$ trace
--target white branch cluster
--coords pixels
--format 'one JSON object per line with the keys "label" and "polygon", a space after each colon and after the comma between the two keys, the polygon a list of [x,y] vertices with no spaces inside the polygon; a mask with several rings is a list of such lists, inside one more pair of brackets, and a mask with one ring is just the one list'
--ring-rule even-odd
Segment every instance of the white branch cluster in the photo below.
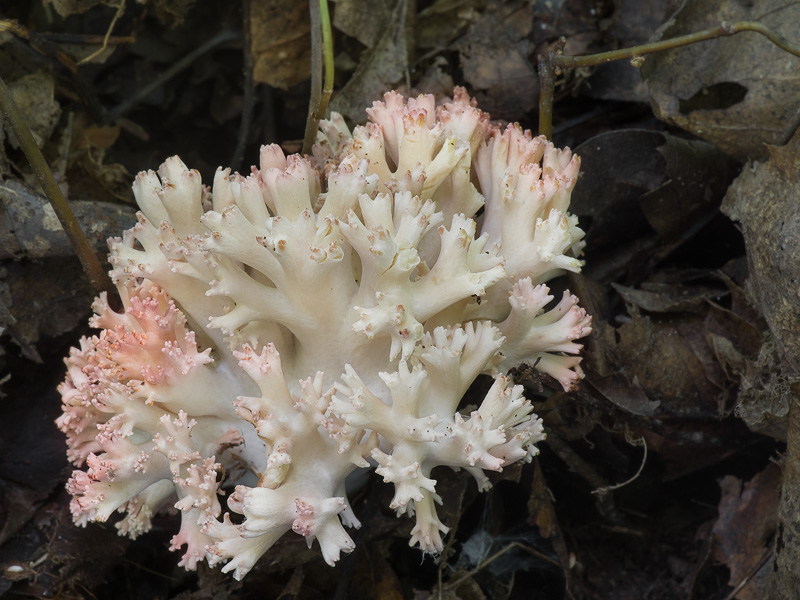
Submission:
{"label": "white branch cluster", "polygon": [[[491,485],[485,473],[534,456],[544,434],[530,403],[504,373],[526,361],[570,389],[581,379],[578,339],[590,333],[590,319],[568,292],[556,303],[545,282],[565,271],[579,272],[583,233],[566,209],[579,171],[579,159],[513,124],[503,129],[491,122],[459,88],[452,100],[437,107],[430,95],[407,100],[393,91],[367,111],[371,121],[351,132],[338,114],[322,124],[313,157],[285,156],[278,146],[262,147],[260,166],[246,177],[219,169],[210,190],[176,156],[167,160],[157,172],[140,173],[132,186],[141,211],[137,225],[110,243],[114,277],[125,309],[115,313],[102,296],[95,304],[97,336],[83,339],[67,360],[68,375],[61,387],[64,411],[57,424],[67,434],[70,460],[78,467],[68,485],[76,524],[106,520],[116,509],[127,514],[116,527],[131,538],[149,529],[153,515],[170,504],[182,513],[182,525],[171,546],[185,551],[180,565],[193,570],[202,559],[242,578],[277,539],[290,530],[318,542],[330,565],[355,546],[344,528],[360,526],[346,496],[345,479],[354,470],[370,466],[396,490],[390,507],[417,520],[410,541],[426,552],[440,552],[447,527],[438,519],[435,466],[469,470],[483,491]],[[458,404],[481,372],[496,378],[481,404],[470,412],[461,412]],[[218,498],[228,488],[227,508],[244,516],[232,521]]]}

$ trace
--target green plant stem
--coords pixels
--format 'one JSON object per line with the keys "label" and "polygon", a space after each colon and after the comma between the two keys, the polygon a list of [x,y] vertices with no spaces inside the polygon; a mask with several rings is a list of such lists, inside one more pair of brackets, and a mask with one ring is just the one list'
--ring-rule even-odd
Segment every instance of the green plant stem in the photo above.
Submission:
{"label": "green plant stem", "polygon": [[311,91],[309,105],[309,111],[306,126],[302,154],[310,154],[315,141],[320,119],[325,116],[333,88],[334,70],[333,41],[327,0],[309,0],[311,23],[312,54],[311,61]]}
{"label": "green plant stem", "polygon": [[323,51],[324,55],[325,75],[319,111],[318,112],[321,117],[326,115],[329,102],[333,92],[334,76],[334,61],[333,38],[329,10],[327,0],[319,0],[322,31]]}
{"label": "green plant stem", "polygon": [[670,39],[602,53],[582,56],[573,56],[560,54],[565,42],[563,38],[548,52],[539,56],[539,72],[541,88],[540,99],[539,134],[551,139],[552,133],[552,108],[555,77],[564,68],[575,68],[595,66],[619,60],[632,59],[652,53],[673,49],[716,38],[725,37],[748,31],[756,32],[764,36],[781,49],[800,58],[800,46],[787,40],[761,23],[749,21],[742,21],[733,23],[723,22],[717,27]]}
{"label": "green plant stem", "polygon": [[3,80],[0,77],[0,110],[11,125],[23,151],[41,184],[43,190],[78,256],[96,293],[115,290],[110,280],[76,220],[32,134]]}

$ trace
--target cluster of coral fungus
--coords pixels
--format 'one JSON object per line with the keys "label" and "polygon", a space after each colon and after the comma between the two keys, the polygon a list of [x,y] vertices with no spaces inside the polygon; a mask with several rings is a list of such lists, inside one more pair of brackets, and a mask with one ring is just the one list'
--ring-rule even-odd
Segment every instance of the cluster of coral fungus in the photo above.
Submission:
{"label": "cluster of coral fungus", "polygon": [[[188,570],[204,559],[241,578],[280,536],[291,530],[319,544],[329,564],[355,547],[345,528],[360,526],[344,491],[348,474],[369,466],[396,490],[390,507],[416,519],[411,542],[427,552],[440,551],[447,527],[437,518],[434,467],[442,465],[469,470],[482,490],[490,487],[485,473],[533,456],[544,433],[529,401],[504,373],[526,361],[570,389],[581,377],[578,339],[590,332],[590,319],[570,294],[555,302],[545,282],[565,271],[579,271],[583,232],[566,209],[580,168],[578,159],[514,125],[501,129],[458,88],[454,99],[437,107],[429,95],[409,100],[394,92],[368,110],[369,122],[351,132],[338,115],[323,123],[312,157],[286,156],[276,145],[262,148],[260,166],[246,177],[218,169],[211,190],[175,156],[157,171],[138,174],[133,187],[140,210],[138,225],[110,242],[112,271],[125,311],[111,311],[105,297],[97,298],[92,325],[102,330],[70,354],[59,426],[67,436],[69,458],[78,468],[68,483],[76,524],[107,520],[116,510],[126,514],[115,526],[132,538],[149,529],[155,513],[172,506],[182,513],[182,526],[171,542]],[[484,372],[495,380],[479,407],[462,415],[458,405],[473,380]],[[225,488],[229,510],[244,516],[233,523],[219,502]]]}

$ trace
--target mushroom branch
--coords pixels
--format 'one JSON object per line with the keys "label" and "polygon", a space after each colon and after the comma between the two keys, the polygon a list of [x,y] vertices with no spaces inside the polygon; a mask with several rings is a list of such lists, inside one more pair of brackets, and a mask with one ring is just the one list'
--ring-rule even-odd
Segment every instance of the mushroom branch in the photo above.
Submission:
{"label": "mushroom branch", "polygon": [[[91,325],[101,331],[70,351],[58,426],[67,435],[68,457],[76,468],[68,484],[75,523],[104,522],[119,511],[118,532],[133,538],[149,530],[157,513],[172,507],[181,512],[181,525],[171,542],[187,570],[206,560],[241,579],[282,535],[301,535],[332,565],[355,545],[347,529],[361,525],[348,498],[347,475],[368,467],[395,489],[390,508],[414,521],[410,542],[426,553],[441,552],[448,527],[437,515],[437,465],[467,470],[482,491],[491,486],[487,473],[533,458],[545,433],[530,401],[506,373],[524,363],[533,364],[553,386],[569,391],[582,380],[579,340],[591,332],[591,320],[572,293],[554,294],[547,283],[567,271],[580,272],[584,233],[567,207],[581,167],[578,157],[515,125],[495,126],[463,89],[456,88],[453,98],[437,105],[432,95],[408,99],[393,91],[367,110],[369,122],[351,131],[337,113],[321,122],[311,156],[285,155],[277,145],[262,147],[259,164],[247,177],[218,168],[210,189],[175,156],[155,171],[139,173],[132,186],[140,209],[136,226],[110,241],[111,275],[122,299],[123,311],[111,310],[105,293],[96,298]],[[464,409],[461,399],[481,374],[494,379],[486,394]]]}

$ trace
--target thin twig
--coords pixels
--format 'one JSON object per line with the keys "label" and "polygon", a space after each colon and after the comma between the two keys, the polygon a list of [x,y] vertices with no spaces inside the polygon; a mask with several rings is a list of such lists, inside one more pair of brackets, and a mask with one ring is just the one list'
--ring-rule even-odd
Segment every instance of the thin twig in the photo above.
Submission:
{"label": "thin twig", "polygon": [[[551,429],[546,426],[545,431],[547,435],[546,443],[567,466],[585,480],[594,489],[610,487],[608,482],[597,471],[592,465],[578,454]],[[623,520],[618,508],[616,507],[613,494],[596,495],[597,510],[605,517],[614,522],[619,522]]]}
{"label": "thin twig", "polygon": [[592,491],[591,494],[602,496],[611,491],[627,486],[638,478],[641,474],[647,462],[648,448],[645,438],[643,436],[638,440],[630,440],[629,443],[636,445],[643,445],[643,455],[641,463],[636,473],[628,479],[622,482],[616,484],[599,487]]}
{"label": "thin twig", "polygon": [[742,579],[725,599],[726,600],[734,600],[737,596],[751,581],[754,576],[765,566],[769,559],[774,555],[774,548],[769,548],[764,552],[759,560]]}
{"label": "thin twig", "polygon": [[463,574],[456,579],[440,587],[439,593],[454,588],[467,579],[475,575],[491,563],[510,550],[514,548],[519,548],[538,558],[555,566],[561,568],[561,566],[558,562],[544,554],[534,549],[519,542],[512,542],[483,561],[477,566],[471,570]]}
{"label": "thin twig", "polygon": [[111,282],[80,227],[54,178],[52,173],[33,136],[3,80],[0,77],[0,110],[11,125],[23,151],[41,184],[42,188],[79,258],[96,293],[114,290]]}
{"label": "thin twig", "polygon": [[68,71],[74,88],[96,122],[103,119],[103,109],[92,87],[81,74],[76,63],[72,57],[46,36],[37,33],[12,20],[0,20],[0,31],[9,32],[22,42],[26,43],[30,49],[52,61],[55,67],[61,66]]}
{"label": "thin twig", "polygon": [[236,30],[225,29],[203,44],[190,52],[148,83],[139,89],[130,97],[122,102],[109,112],[108,119],[112,123],[128,112],[153,91],[163,85],[173,77],[190,66],[201,56],[224,42],[237,38],[239,34]]}
{"label": "thin twig", "polygon": [[33,49],[43,55],[54,58],[73,74],[77,74],[77,65],[69,54],[43,36],[29,30],[24,26],[13,20],[0,20],[0,32],[9,32],[21,40],[28,42]]}
{"label": "thin twig", "polygon": [[118,20],[124,12],[126,4],[126,0],[120,0],[117,10],[111,22],[103,39],[101,47],[96,51],[80,60],[77,64],[80,65],[87,63],[104,52],[108,46],[109,39]]}
{"label": "thin twig", "polygon": [[254,61],[252,51],[251,12],[251,0],[243,0],[242,10],[243,14],[243,50],[244,88],[242,113],[237,141],[229,165],[235,171],[239,171],[243,162],[245,145],[252,125],[252,119],[255,102],[254,73]]}
{"label": "thin twig", "polygon": [[136,42],[136,36],[132,35],[104,36],[100,35],[86,34],[60,33],[47,33],[39,35],[40,37],[54,43],[62,43],[82,45],[95,45],[104,43],[104,40],[109,45],[117,45],[132,44]]}
{"label": "thin twig", "polygon": [[309,0],[311,27],[312,55],[311,60],[311,89],[308,114],[302,151],[303,154],[310,154],[315,141],[320,119],[324,117],[332,93],[334,73],[332,35],[327,0]]}
{"label": "thin twig", "polygon": [[729,36],[746,31],[756,32],[763,35],[778,47],[800,58],[800,46],[787,40],[760,22],[742,21],[733,23],[723,22],[717,27],[670,39],[597,54],[581,56],[573,56],[560,54],[565,42],[563,38],[548,52],[539,56],[539,72],[541,88],[540,97],[539,134],[548,138],[552,138],[552,111],[554,80],[562,68],[576,68],[594,66],[619,60],[636,59],[648,54],[677,48],[712,39]]}
{"label": "thin twig", "polygon": [[584,56],[555,55],[554,60],[555,66],[577,68],[602,64],[618,60],[630,59],[652,53],[673,49],[716,38],[729,36],[746,31],[752,31],[762,34],[778,47],[796,56],[800,56],[800,46],[795,45],[760,23],[747,21],[733,23],[723,22],[717,27],[665,40],[607,52]]}

